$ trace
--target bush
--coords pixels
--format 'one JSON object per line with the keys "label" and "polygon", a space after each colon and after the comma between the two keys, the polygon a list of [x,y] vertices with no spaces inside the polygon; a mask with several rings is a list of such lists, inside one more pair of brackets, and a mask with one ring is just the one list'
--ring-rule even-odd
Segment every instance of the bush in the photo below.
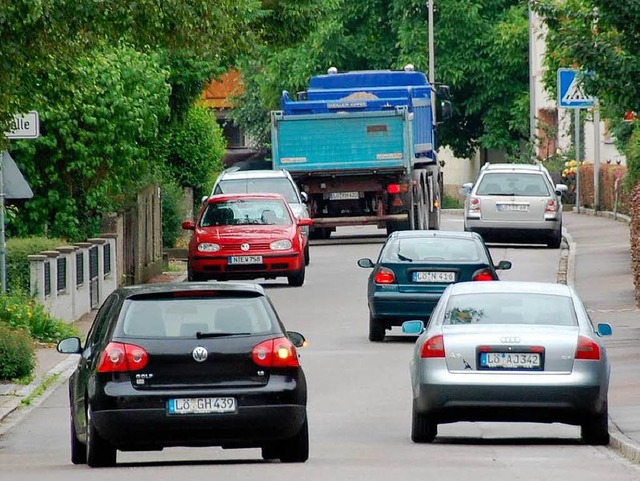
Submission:
{"label": "bush", "polygon": [[175,247],[176,242],[182,233],[181,222],[186,219],[186,210],[184,204],[184,199],[183,190],[173,181],[165,181],[162,186],[162,237],[163,247]]}
{"label": "bush", "polygon": [[30,238],[19,238],[7,240],[6,247],[7,256],[6,260],[7,272],[7,291],[13,293],[30,294],[30,262],[27,260],[29,255],[39,254],[41,251],[46,250],[54,249],[66,244],[63,240],[38,237]]}
{"label": "bush", "polygon": [[20,329],[13,329],[0,323],[0,379],[9,380],[11,379],[22,378],[31,374],[35,366],[35,347],[27,331]]}
{"label": "bush", "polygon": [[45,311],[44,307],[32,298],[23,294],[6,294],[0,296],[0,325],[15,329],[20,329],[25,331],[30,334],[32,338],[41,342],[50,343],[54,343],[66,337],[77,335],[77,330],[72,326],[61,320],[55,318]]}

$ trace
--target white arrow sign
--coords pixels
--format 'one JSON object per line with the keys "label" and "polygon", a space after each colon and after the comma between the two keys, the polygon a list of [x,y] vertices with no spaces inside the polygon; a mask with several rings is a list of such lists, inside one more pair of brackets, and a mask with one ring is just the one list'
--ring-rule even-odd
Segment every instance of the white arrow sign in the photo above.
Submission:
{"label": "white arrow sign", "polygon": [[31,111],[26,114],[15,115],[13,120],[10,125],[10,130],[3,134],[9,139],[33,139],[38,138],[40,134],[39,123],[39,115],[37,111]]}

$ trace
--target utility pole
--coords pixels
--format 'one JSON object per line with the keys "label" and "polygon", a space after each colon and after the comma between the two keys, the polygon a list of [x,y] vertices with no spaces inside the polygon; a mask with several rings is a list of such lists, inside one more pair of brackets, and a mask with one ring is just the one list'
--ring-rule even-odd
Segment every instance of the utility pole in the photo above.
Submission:
{"label": "utility pole", "polygon": [[428,0],[428,51],[429,73],[429,81],[431,88],[431,100],[433,124],[436,125],[436,103],[435,80],[435,63],[434,40],[434,4],[433,0]]}
{"label": "utility pole", "polygon": [[530,124],[530,134],[529,138],[531,147],[531,159],[534,163],[537,161],[536,142],[536,104],[535,65],[535,35],[534,30],[535,14],[531,6],[531,1],[528,2],[529,24],[529,82],[530,104],[529,120]]}

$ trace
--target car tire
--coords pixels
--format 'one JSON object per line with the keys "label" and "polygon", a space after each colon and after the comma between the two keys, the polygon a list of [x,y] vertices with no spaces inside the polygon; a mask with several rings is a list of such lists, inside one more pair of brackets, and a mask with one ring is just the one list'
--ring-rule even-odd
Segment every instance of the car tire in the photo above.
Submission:
{"label": "car tire", "polygon": [[547,242],[547,247],[551,249],[556,249],[560,248],[562,240],[562,236],[561,231],[557,231],[559,232],[554,232],[549,238]]}
{"label": "car tire", "polygon": [[261,455],[264,460],[270,460],[279,459],[279,454],[277,446],[269,445],[267,446],[263,446],[261,449]]}
{"label": "car tire", "polygon": [[308,241],[307,240],[304,251],[304,260],[305,266],[308,266],[310,263],[310,249]]}
{"label": "car tire", "polygon": [[70,419],[70,440],[71,462],[75,465],[87,464],[87,450],[86,445],[80,442],[77,437],[75,430],[73,414],[71,414]]}
{"label": "car tire", "polygon": [[591,415],[581,426],[581,436],[585,443],[592,445],[608,445],[610,436],[608,430],[608,406],[606,402],[602,413]]}
{"label": "car tire", "polygon": [[187,280],[190,282],[196,282],[203,281],[207,280],[206,277],[201,274],[199,274],[188,268],[187,273]]}
{"label": "car tire", "polygon": [[417,412],[415,400],[413,404],[412,415],[411,440],[415,443],[432,443],[437,434],[437,423],[429,419],[428,415]]}
{"label": "car tire", "polygon": [[301,463],[307,461],[309,456],[309,445],[308,422],[306,416],[299,431],[292,437],[281,442],[279,446],[279,458],[282,463]]}
{"label": "car tire", "polygon": [[305,276],[305,266],[303,265],[301,269],[287,276],[288,282],[289,285],[295,287],[299,287],[303,285],[304,284]]}
{"label": "car tire", "polygon": [[87,412],[87,442],[86,446],[87,456],[87,464],[91,467],[108,467],[116,465],[116,456],[117,452],[115,447],[108,443],[98,432],[92,419],[92,410],[90,405]]}
{"label": "car tire", "polygon": [[374,342],[383,342],[385,335],[385,327],[380,320],[374,317],[370,313],[369,320],[369,341]]}

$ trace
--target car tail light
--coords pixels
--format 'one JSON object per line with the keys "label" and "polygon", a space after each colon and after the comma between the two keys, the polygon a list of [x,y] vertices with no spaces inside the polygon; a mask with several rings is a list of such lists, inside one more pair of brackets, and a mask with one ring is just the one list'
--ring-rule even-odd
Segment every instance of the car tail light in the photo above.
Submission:
{"label": "car tail light", "polygon": [[558,204],[556,200],[549,200],[547,203],[545,210],[545,213],[556,213],[558,210]]}
{"label": "car tail light", "polygon": [[445,358],[445,353],[443,335],[437,335],[428,339],[423,345],[421,351],[421,358]]}
{"label": "car tail light", "polygon": [[600,352],[600,348],[598,344],[591,339],[586,337],[580,336],[578,338],[578,343],[575,356],[575,359],[588,360],[601,360]]}
{"label": "car tail light", "polygon": [[495,280],[495,278],[491,271],[488,269],[481,269],[477,271],[472,275],[472,281],[491,281]]}
{"label": "car tail light", "polygon": [[469,210],[475,212],[480,211],[480,199],[476,197],[471,197],[469,203]]}
{"label": "car tail light", "polygon": [[374,282],[377,284],[390,284],[395,283],[396,279],[394,274],[392,270],[388,268],[384,267],[380,267],[374,275]]}
{"label": "car tail light", "polygon": [[141,347],[135,345],[115,342],[110,342],[101,354],[98,365],[97,372],[124,372],[141,370],[147,365],[148,359],[148,353]]}
{"label": "car tail light", "polygon": [[285,337],[271,339],[263,342],[255,346],[252,350],[252,359],[257,365],[265,367],[299,367],[299,363],[297,351],[294,345]]}

